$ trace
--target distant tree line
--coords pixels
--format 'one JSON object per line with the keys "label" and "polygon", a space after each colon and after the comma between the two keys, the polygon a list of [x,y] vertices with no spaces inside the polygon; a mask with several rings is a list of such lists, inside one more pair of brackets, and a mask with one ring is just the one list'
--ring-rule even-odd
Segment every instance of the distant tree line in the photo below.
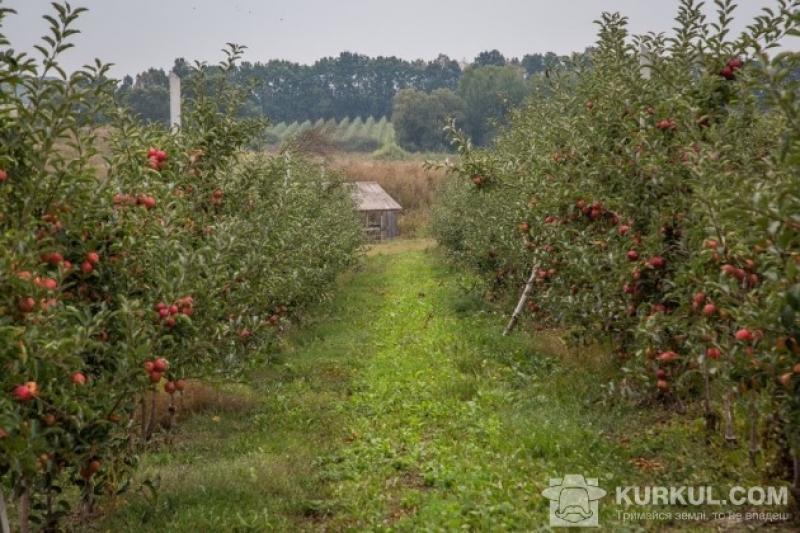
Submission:
{"label": "distant tree line", "polygon": [[[528,79],[549,69],[563,64],[566,58],[552,53],[526,55],[522,58],[507,59],[497,50],[481,52],[465,69],[455,60],[443,54],[431,61],[410,61],[393,57],[373,57],[348,52],[319,60],[310,66],[277,59],[266,63],[241,63],[234,76],[242,85],[250,88],[250,96],[243,112],[246,116],[264,116],[276,123],[324,119],[341,120],[348,117],[391,117],[396,129],[398,144],[409,150],[438,150],[447,148],[440,129],[448,118],[454,118],[472,137],[478,145],[490,141],[494,124],[501,120],[510,106],[518,104],[528,92]],[[143,119],[167,123],[169,117],[168,76],[164,70],[152,68],[133,77],[127,75],[119,85],[117,95],[120,103],[129,107]],[[176,59],[173,69],[178,75],[185,75],[190,68],[184,59]]]}
{"label": "distant tree line", "polygon": [[392,122],[395,130],[397,143],[403,148],[410,151],[447,151],[450,147],[443,130],[448,121],[452,120],[467,133],[475,144],[484,145],[489,143],[511,108],[521,103],[531,90],[536,79],[547,70],[565,65],[567,59],[551,53],[525,55],[522,60],[514,59],[508,60],[497,50],[483,51],[462,71],[456,86],[427,91],[412,88],[398,91],[393,100]]}

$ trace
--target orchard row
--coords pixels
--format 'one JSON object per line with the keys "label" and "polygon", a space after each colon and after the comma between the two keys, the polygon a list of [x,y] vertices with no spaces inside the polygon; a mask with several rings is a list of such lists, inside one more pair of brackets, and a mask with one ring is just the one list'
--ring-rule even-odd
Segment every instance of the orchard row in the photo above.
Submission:
{"label": "orchard row", "polygon": [[353,262],[362,234],[347,190],[335,176],[289,152],[270,158],[243,152],[243,148],[263,131],[263,124],[236,118],[244,94],[226,81],[242,50],[232,45],[219,71],[198,64],[191,77],[193,99],[185,103],[184,127],[176,133],[141,125],[113,105],[113,83],[107,79],[107,66],[98,63],[66,77],[56,63],[81,10],[56,4],[44,65],[6,48],[0,56],[0,111],[3,127],[0,136],[0,491],[0,495],[15,501],[22,531],[31,525],[54,531],[76,503],[68,486],[79,486],[80,509],[87,512],[98,497],[117,494],[127,488],[139,448],[156,432],[155,416],[144,401],[163,392],[177,396],[196,379],[224,380],[260,363],[281,331],[310,304],[326,296],[336,275]]}
{"label": "orchard row", "polygon": [[[744,436],[753,461],[760,457],[800,490],[800,383],[800,172],[800,86],[800,56],[774,48],[784,36],[798,30],[797,2],[787,2],[773,14],[765,13],[737,40],[728,40],[733,4],[721,2],[715,29],[695,3],[684,0],[678,13],[676,35],[630,38],[624,16],[604,14],[592,60],[553,75],[549,87],[519,110],[497,146],[479,152],[455,131],[463,161],[455,169],[459,177],[445,189],[434,223],[439,240],[457,257],[485,273],[494,293],[516,295],[534,268],[534,285],[528,307],[533,325],[565,329],[573,343],[610,345],[622,376],[607,389],[642,402],[680,408],[697,402],[711,440],[717,435],[731,443]],[[746,415],[734,416],[746,405]]]}

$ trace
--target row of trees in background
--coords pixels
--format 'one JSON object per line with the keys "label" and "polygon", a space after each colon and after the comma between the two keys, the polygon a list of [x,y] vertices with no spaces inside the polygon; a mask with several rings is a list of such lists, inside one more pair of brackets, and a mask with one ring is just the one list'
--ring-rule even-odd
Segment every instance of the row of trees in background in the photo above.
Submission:
{"label": "row of trees in background", "polygon": [[452,120],[468,134],[474,144],[485,145],[493,138],[496,128],[502,124],[508,112],[515,106],[519,105],[530,92],[534,83],[533,79],[526,80],[522,70],[517,67],[505,65],[471,66],[465,70],[455,91],[450,89],[438,89],[429,93],[411,89],[401,91],[395,96],[392,117],[397,134],[397,142],[403,148],[410,151],[436,151],[447,150],[451,147],[444,133],[445,125]]}
{"label": "row of trees in background", "polygon": [[[409,103],[418,102],[426,109],[445,98],[447,110],[455,110],[461,105],[470,112],[456,116],[462,119],[477,143],[485,143],[492,134],[491,120],[503,115],[511,104],[518,103],[524,95],[525,80],[564,63],[566,59],[552,53],[527,55],[520,59],[507,59],[497,50],[482,53],[464,70],[457,61],[443,54],[431,61],[410,61],[393,57],[370,57],[345,51],[338,56],[321,59],[309,66],[277,59],[266,63],[243,63],[237,66],[232,82],[248,89],[248,95],[241,112],[244,117],[266,117],[275,122],[298,122],[359,117],[390,117],[397,107],[396,96],[401,91],[413,91],[426,95],[436,94],[433,100],[423,98],[405,99],[402,106],[407,117]],[[168,120],[168,76],[164,70],[152,68],[134,77],[126,76],[118,86],[117,99],[142,119],[166,124]],[[437,142],[431,140],[432,133],[419,131],[419,126],[411,126],[404,137],[406,149],[433,149],[441,145],[441,135],[436,132]],[[182,78],[190,72],[191,66],[183,59],[177,59],[172,69]],[[413,121],[418,122],[423,116],[421,110]],[[441,126],[438,118],[427,122]],[[454,94],[464,101],[457,105]]]}
{"label": "row of trees in background", "polygon": [[312,130],[328,144],[344,151],[372,152],[383,147],[398,147],[410,152],[437,152],[451,150],[451,145],[445,133],[445,126],[452,121],[467,132],[475,144],[485,145],[492,139],[497,128],[502,125],[509,111],[523,101],[535,84],[533,80],[525,80],[518,67],[489,65],[468,68],[464,73],[456,90],[441,88],[428,92],[412,89],[401,90],[394,97],[390,123],[386,118],[346,118],[340,121],[321,119],[278,123],[267,130],[266,144],[274,145],[285,142],[304,132]]}
{"label": "row of trees in background", "polygon": [[326,121],[319,119],[314,122],[307,120],[303,122],[296,121],[291,123],[281,122],[270,126],[266,132],[266,140],[269,145],[279,145],[294,139],[301,145],[312,141],[317,144],[319,148],[329,147],[343,151],[352,152],[373,152],[385,146],[394,144],[395,132],[392,124],[385,116],[378,120],[371,117],[364,119],[357,117],[353,119],[346,118],[340,121],[333,119]]}

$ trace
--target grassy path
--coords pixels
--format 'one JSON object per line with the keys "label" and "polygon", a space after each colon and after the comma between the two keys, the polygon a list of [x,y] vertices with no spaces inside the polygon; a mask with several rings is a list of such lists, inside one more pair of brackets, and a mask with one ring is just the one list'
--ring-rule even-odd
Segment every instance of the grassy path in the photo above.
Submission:
{"label": "grassy path", "polygon": [[[502,318],[486,310],[479,298],[462,289],[469,279],[460,279],[429,251],[414,249],[388,255],[370,255],[361,270],[345,280],[337,298],[287,343],[278,358],[241,390],[238,399],[197,414],[183,424],[184,432],[174,446],[145,456],[143,472],[161,479],[157,497],[142,493],[132,496],[99,527],[104,530],[125,528],[145,531],[396,530],[536,530],[547,525],[548,503],[540,494],[549,478],[575,472],[599,477],[601,486],[644,483],[709,483],[726,472],[725,459],[708,453],[688,458],[703,445],[700,428],[674,426],[666,419],[646,419],[623,407],[608,408],[599,404],[603,367],[554,357],[543,343],[522,334],[501,338]],[[618,521],[610,503],[601,508],[601,522],[608,525]],[[650,463],[633,466],[635,458],[646,458]],[[576,391],[592,391],[593,396],[578,395]]]}

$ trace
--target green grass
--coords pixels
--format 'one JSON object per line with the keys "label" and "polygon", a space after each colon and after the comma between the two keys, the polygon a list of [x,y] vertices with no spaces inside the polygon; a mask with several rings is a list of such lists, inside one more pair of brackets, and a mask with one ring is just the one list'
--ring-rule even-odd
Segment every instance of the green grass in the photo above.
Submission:
{"label": "green grass", "polygon": [[[158,497],[133,492],[98,527],[103,530],[169,531],[356,530],[547,530],[548,502],[539,494],[551,478],[573,473],[597,477],[610,493],[601,505],[601,524],[619,529],[678,527],[684,524],[619,523],[613,501],[613,486],[645,484],[715,485],[757,484],[742,451],[705,447],[699,416],[673,417],[656,409],[640,410],[628,404],[605,404],[600,385],[614,372],[602,364],[603,358],[556,356],[549,339],[521,333],[500,337],[504,319],[460,287],[469,285],[462,274],[450,269],[433,248],[394,246],[395,253],[371,253],[359,271],[346,277],[335,300],[319,309],[307,325],[290,337],[269,366],[251,377],[248,395],[255,403],[245,411],[197,414],[183,424],[181,437],[173,447],[144,455],[141,478],[160,477]],[[631,461],[643,457],[664,468],[642,471]]]}

